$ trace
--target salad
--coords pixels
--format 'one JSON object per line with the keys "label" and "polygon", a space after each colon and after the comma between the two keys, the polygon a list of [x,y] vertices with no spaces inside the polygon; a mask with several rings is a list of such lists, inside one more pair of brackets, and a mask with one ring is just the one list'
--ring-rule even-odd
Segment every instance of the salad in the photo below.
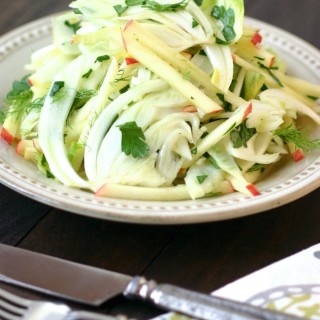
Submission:
{"label": "salad", "polygon": [[19,155],[34,163],[43,174],[68,186],[88,190],[99,196],[145,200],[182,200],[216,196],[236,191],[255,196],[261,194],[254,183],[261,180],[269,169],[284,156],[291,156],[293,161],[301,161],[306,153],[320,148],[320,139],[310,139],[296,121],[302,116],[308,117],[320,126],[320,86],[288,75],[285,63],[274,50],[263,45],[260,30],[244,23],[244,0],[77,0],[70,3],[72,10],[53,17],[53,43],[33,53],[25,76],[13,83],[1,113],[1,138],[14,147]]}

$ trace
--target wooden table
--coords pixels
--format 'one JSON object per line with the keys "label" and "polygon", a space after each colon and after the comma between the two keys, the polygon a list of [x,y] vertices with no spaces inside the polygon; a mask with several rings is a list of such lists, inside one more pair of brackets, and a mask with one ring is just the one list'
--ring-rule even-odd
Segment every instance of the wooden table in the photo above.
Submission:
{"label": "wooden table", "polygon": [[[319,204],[320,188],[299,200],[278,208],[252,216],[233,220],[195,225],[159,226],[137,225],[104,221],[73,214],[38,203],[0,185],[0,242],[90,265],[135,275],[140,274],[161,281],[208,293],[238,278],[314,244],[320,242]],[[301,37],[319,48],[320,44],[320,0],[258,0],[246,0],[246,14],[281,27]],[[36,1],[32,0],[0,1],[0,35],[20,25],[46,15],[66,9],[69,1],[59,0]],[[122,313],[138,319],[145,319],[162,312],[146,305],[118,298],[105,304],[99,311],[114,314]],[[0,283],[0,287],[33,298],[44,298],[37,294]]]}

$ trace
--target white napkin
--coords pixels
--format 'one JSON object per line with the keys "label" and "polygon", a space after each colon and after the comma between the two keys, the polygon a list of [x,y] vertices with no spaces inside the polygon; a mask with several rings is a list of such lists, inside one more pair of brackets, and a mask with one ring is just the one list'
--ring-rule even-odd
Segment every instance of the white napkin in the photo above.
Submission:
{"label": "white napkin", "polygon": [[320,319],[320,244],[318,244],[255,272],[223,287],[212,294],[231,299],[246,302],[258,306],[292,314],[308,319]]}
{"label": "white napkin", "polygon": [[[318,244],[291,256],[248,275],[217,290],[211,294],[230,299],[248,303],[258,306],[296,315],[305,319],[320,319],[320,244]],[[188,318],[171,313],[158,317],[153,320],[184,320]]]}

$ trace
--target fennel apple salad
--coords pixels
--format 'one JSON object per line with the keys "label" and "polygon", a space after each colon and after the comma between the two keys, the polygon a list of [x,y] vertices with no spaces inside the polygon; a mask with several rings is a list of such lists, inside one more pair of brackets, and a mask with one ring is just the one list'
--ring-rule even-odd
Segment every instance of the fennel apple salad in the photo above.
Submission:
{"label": "fennel apple salad", "polygon": [[179,200],[212,197],[236,191],[253,196],[261,194],[254,183],[263,178],[264,172],[284,156],[291,156],[293,161],[301,161],[306,153],[320,148],[320,139],[311,139],[297,123],[298,117],[307,116],[320,126],[319,106],[320,86],[286,74],[286,64],[273,49],[263,46],[260,30],[244,22],[244,2],[239,0],[77,0],[70,3],[71,10],[53,17],[53,40],[51,44],[33,53],[24,78],[15,81],[7,95],[2,114],[1,137],[15,148],[18,154],[35,164],[43,174],[68,186],[90,191],[99,196],[143,200]]}

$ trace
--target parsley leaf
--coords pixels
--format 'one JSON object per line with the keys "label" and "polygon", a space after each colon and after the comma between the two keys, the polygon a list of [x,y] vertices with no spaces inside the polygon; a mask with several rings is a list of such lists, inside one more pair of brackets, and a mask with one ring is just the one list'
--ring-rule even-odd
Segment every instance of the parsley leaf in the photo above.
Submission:
{"label": "parsley leaf", "polygon": [[183,0],[179,2],[171,4],[162,4],[152,0],[146,0],[144,5],[143,3],[142,6],[142,7],[147,8],[154,11],[159,12],[175,12],[179,10],[184,9],[188,4],[189,0]]}
{"label": "parsley leaf", "polygon": [[254,128],[248,128],[246,125],[246,120],[242,123],[235,129],[230,132],[230,139],[232,143],[234,148],[238,148],[243,147],[241,146],[247,147],[247,141],[256,133],[256,129]]}
{"label": "parsley leaf", "polygon": [[122,150],[126,155],[131,155],[135,158],[141,158],[146,157],[149,151],[149,147],[145,141],[146,139],[143,132],[141,128],[137,126],[136,122],[132,121],[134,122],[129,122],[122,124],[118,126],[122,134],[122,140],[121,144]]}
{"label": "parsley leaf", "polygon": [[201,184],[208,178],[208,175],[200,175],[202,176],[197,176],[197,179],[200,185]]}
{"label": "parsley leaf", "polygon": [[79,30],[81,26],[81,22],[80,20],[74,23],[71,23],[71,22],[67,20],[63,23],[75,33],[78,31],[76,30]]}
{"label": "parsley leaf", "polygon": [[103,56],[98,56],[95,61],[94,63],[101,62],[105,61],[110,59],[110,56],[108,55],[101,55]]}
{"label": "parsley leaf", "polygon": [[320,149],[320,139],[310,140],[303,132],[296,129],[291,125],[289,125],[289,126],[282,129],[276,129],[274,133],[275,135],[280,137],[283,141],[287,143],[290,142],[294,143],[297,147],[302,149],[306,151],[313,151],[319,149]]}
{"label": "parsley leaf", "polygon": [[119,16],[128,9],[128,6],[117,5],[113,6],[113,7],[118,15]]}
{"label": "parsley leaf", "polygon": [[194,28],[198,26],[199,24],[199,22],[195,19],[193,17],[192,22],[192,28]]}
{"label": "parsley leaf", "polygon": [[76,8],[73,9],[74,14],[83,14],[80,9]]}
{"label": "parsley leaf", "polygon": [[15,115],[16,119],[21,119],[21,117],[24,113],[25,112],[27,107],[31,102],[33,95],[33,93],[28,82],[28,79],[30,75],[25,75],[20,81],[16,80],[13,82],[12,87],[10,91],[6,96],[6,102],[10,107],[9,113],[10,111],[10,113]]}
{"label": "parsley leaf", "polygon": [[55,81],[53,84],[51,89],[49,93],[49,96],[53,97],[58,91],[64,87],[65,83],[64,81]]}
{"label": "parsley leaf", "polygon": [[220,169],[220,167],[215,159],[207,152],[202,155],[212,164],[214,168],[219,169]]}
{"label": "parsley leaf", "polygon": [[127,6],[132,6],[142,4],[146,2],[145,0],[126,0],[125,2]]}
{"label": "parsley leaf", "polygon": [[84,78],[88,79],[93,71],[93,69],[89,69],[87,73],[86,71],[86,73],[82,75],[82,78]]}
{"label": "parsley leaf", "polygon": [[232,40],[236,37],[236,34],[234,30],[235,18],[235,13],[233,9],[231,8],[227,9],[223,6],[214,6],[211,12],[211,16],[218,20],[219,20],[223,23],[224,29],[223,27],[222,33],[224,37],[226,42],[228,42]]}
{"label": "parsley leaf", "polygon": [[232,105],[228,102],[225,100],[225,98],[224,94],[220,93],[218,93],[216,94],[219,99],[223,104],[222,106],[225,112],[233,111],[232,110]]}
{"label": "parsley leaf", "polygon": [[251,173],[253,172],[260,171],[261,173],[265,171],[265,168],[263,164],[256,163],[250,167],[247,171],[247,173]]}
{"label": "parsley leaf", "polygon": [[279,80],[271,70],[273,69],[271,68],[266,67],[263,63],[259,62],[258,61],[258,66],[259,64],[260,68],[266,70],[269,74],[275,81],[280,87],[284,87],[280,80]]}

